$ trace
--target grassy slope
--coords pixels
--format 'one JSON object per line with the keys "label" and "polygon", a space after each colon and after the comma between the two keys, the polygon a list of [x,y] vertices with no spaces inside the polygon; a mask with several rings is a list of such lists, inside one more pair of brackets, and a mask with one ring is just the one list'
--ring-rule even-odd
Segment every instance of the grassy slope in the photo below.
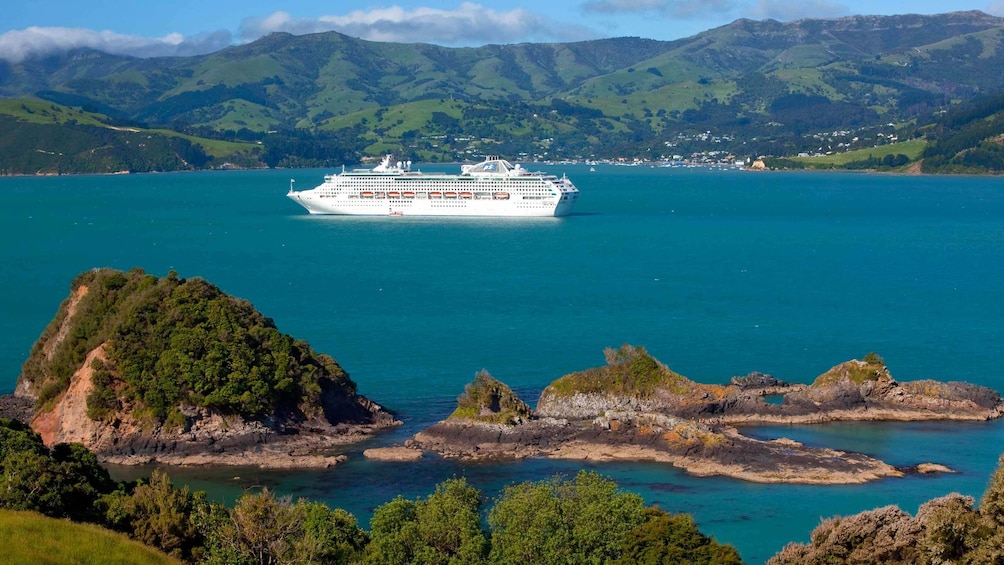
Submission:
{"label": "grassy slope", "polygon": [[125,536],[94,525],[73,523],[68,521],[50,518],[31,512],[0,510],[0,545],[3,549],[2,562],[10,564],[33,564],[43,563],[56,565],[63,564],[98,563],[107,565],[180,564],[181,562],[140,543],[129,539]]}
{"label": "grassy slope", "polygon": [[919,139],[905,141],[876,147],[817,157],[798,157],[792,159],[811,165],[834,165],[841,166],[856,161],[866,160],[870,156],[881,159],[887,155],[904,154],[913,161],[919,158],[926,145],[926,141]]}
{"label": "grassy slope", "polygon": [[142,132],[186,139],[203,147],[206,154],[217,157],[221,157],[252,148],[253,144],[208,139],[187,135],[166,129],[147,129],[111,126],[107,125],[108,117],[102,114],[84,111],[79,109],[42,100],[24,98],[26,99],[0,99],[0,115],[7,115],[22,121],[43,125],[64,125],[73,120],[79,125],[87,125],[136,132]]}

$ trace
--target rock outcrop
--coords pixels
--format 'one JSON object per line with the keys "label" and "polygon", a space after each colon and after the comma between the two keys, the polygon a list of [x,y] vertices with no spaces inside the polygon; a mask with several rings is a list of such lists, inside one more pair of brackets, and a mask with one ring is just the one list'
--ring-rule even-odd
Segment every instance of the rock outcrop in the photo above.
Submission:
{"label": "rock outcrop", "polygon": [[326,467],[341,461],[337,448],[399,423],[385,408],[356,393],[355,385],[332,358],[314,353],[308,345],[278,333],[272,324],[245,302],[230,298],[202,280],[186,281],[171,277],[159,280],[137,271],[97,270],[77,277],[70,295],[34,347],[15,390],[15,402],[35,401],[27,420],[47,445],[69,442],[82,443],[103,461],[121,464],[246,465],[276,468]]}
{"label": "rock outcrop", "polygon": [[[733,425],[756,423],[804,423],[843,420],[989,419],[1002,416],[1002,400],[995,391],[964,383],[896,382],[877,356],[838,365],[817,378],[811,386],[789,384],[759,373],[733,379],[729,386],[699,384],[684,378],[650,356],[644,349],[626,345],[617,350],[606,350],[607,366],[566,375],[544,389],[531,416],[505,422],[471,417],[471,409],[456,411],[450,418],[427,428],[413,438],[414,444],[452,458],[477,459],[544,457],[592,460],[649,460],[669,463],[698,475],[724,475],[759,482],[818,483],[855,483],[904,474],[901,470],[864,455],[808,446],[789,440],[760,441],[742,435]],[[782,403],[767,403],[764,395],[782,395]]]}

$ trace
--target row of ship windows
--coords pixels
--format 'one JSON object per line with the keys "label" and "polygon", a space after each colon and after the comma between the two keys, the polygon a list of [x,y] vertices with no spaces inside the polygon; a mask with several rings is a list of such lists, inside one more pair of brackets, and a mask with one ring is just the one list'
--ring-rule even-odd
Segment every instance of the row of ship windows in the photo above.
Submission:
{"label": "row of ship windows", "polygon": [[[509,193],[503,191],[492,193],[487,192],[451,191],[442,192],[438,191],[423,192],[399,191],[360,191],[359,193],[346,195],[350,199],[358,199],[425,200],[508,200],[512,197]],[[522,196],[522,199],[543,199],[557,197],[555,193],[535,193]],[[336,198],[341,195],[326,193],[321,193],[319,198]],[[515,198],[521,198],[518,194]]]}

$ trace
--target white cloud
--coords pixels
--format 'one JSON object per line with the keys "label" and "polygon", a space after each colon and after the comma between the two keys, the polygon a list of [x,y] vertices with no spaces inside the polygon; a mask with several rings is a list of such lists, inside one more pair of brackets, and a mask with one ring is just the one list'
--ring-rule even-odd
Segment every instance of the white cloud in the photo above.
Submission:
{"label": "white cloud", "polygon": [[989,14],[997,16],[1004,16],[1004,0],[993,0],[984,10]]}
{"label": "white cloud", "polygon": [[0,34],[0,58],[17,64],[27,58],[44,56],[79,48],[91,48],[107,53],[142,57],[165,56],[187,56],[207,53],[218,50],[231,44],[233,38],[229,32],[222,31],[187,37],[174,33],[158,38],[150,38],[120,34],[109,31],[97,31],[79,28],[47,27],[31,27]]}
{"label": "white cloud", "polygon": [[510,43],[534,41],[568,41],[595,38],[598,34],[584,27],[554,22],[527,10],[519,9],[503,12],[493,10],[475,3],[463,2],[454,11],[421,7],[409,10],[397,6],[367,10],[356,10],[344,15],[326,15],[315,19],[305,18],[294,18],[286,12],[276,12],[265,18],[247,18],[242,23],[239,35],[242,40],[250,41],[273,32],[300,34],[334,31],[367,40],[391,42],[421,42],[445,45],[482,45],[488,43]]}

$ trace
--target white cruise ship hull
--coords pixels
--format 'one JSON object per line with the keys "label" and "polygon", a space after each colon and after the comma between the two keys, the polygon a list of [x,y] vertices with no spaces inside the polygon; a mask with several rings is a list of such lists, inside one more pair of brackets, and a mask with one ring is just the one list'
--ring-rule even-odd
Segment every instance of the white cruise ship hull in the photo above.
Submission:
{"label": "white cruise ship hull", "polygon": [[570,214],[574,200],[568,200],[561,202],[535,200],[517,201],[511,198],[509,201],[445,199],[389,199],[371,200],[340,198],[321,198],[310,190],[288,194],[291,199],[304,207],[310,214],[321,215],[367,215],[450,216],[550,217]]}
{"label": "white cruise ship hull", "polygon": [[564,216],[571,212],[578,197],[578,190],[569,179],[543,173],[532,173],[501,159],[487,160],[482,164],[465,166],[460,175],[422,173],[410,171],[410,164],[393,166],[387,158],[381,165],[373,169],[356,170],[325,176],[324,183],[311,190],[288,192],[287,197],[305,208],[310,214],[392,216],[450,216],[529,217]]}

